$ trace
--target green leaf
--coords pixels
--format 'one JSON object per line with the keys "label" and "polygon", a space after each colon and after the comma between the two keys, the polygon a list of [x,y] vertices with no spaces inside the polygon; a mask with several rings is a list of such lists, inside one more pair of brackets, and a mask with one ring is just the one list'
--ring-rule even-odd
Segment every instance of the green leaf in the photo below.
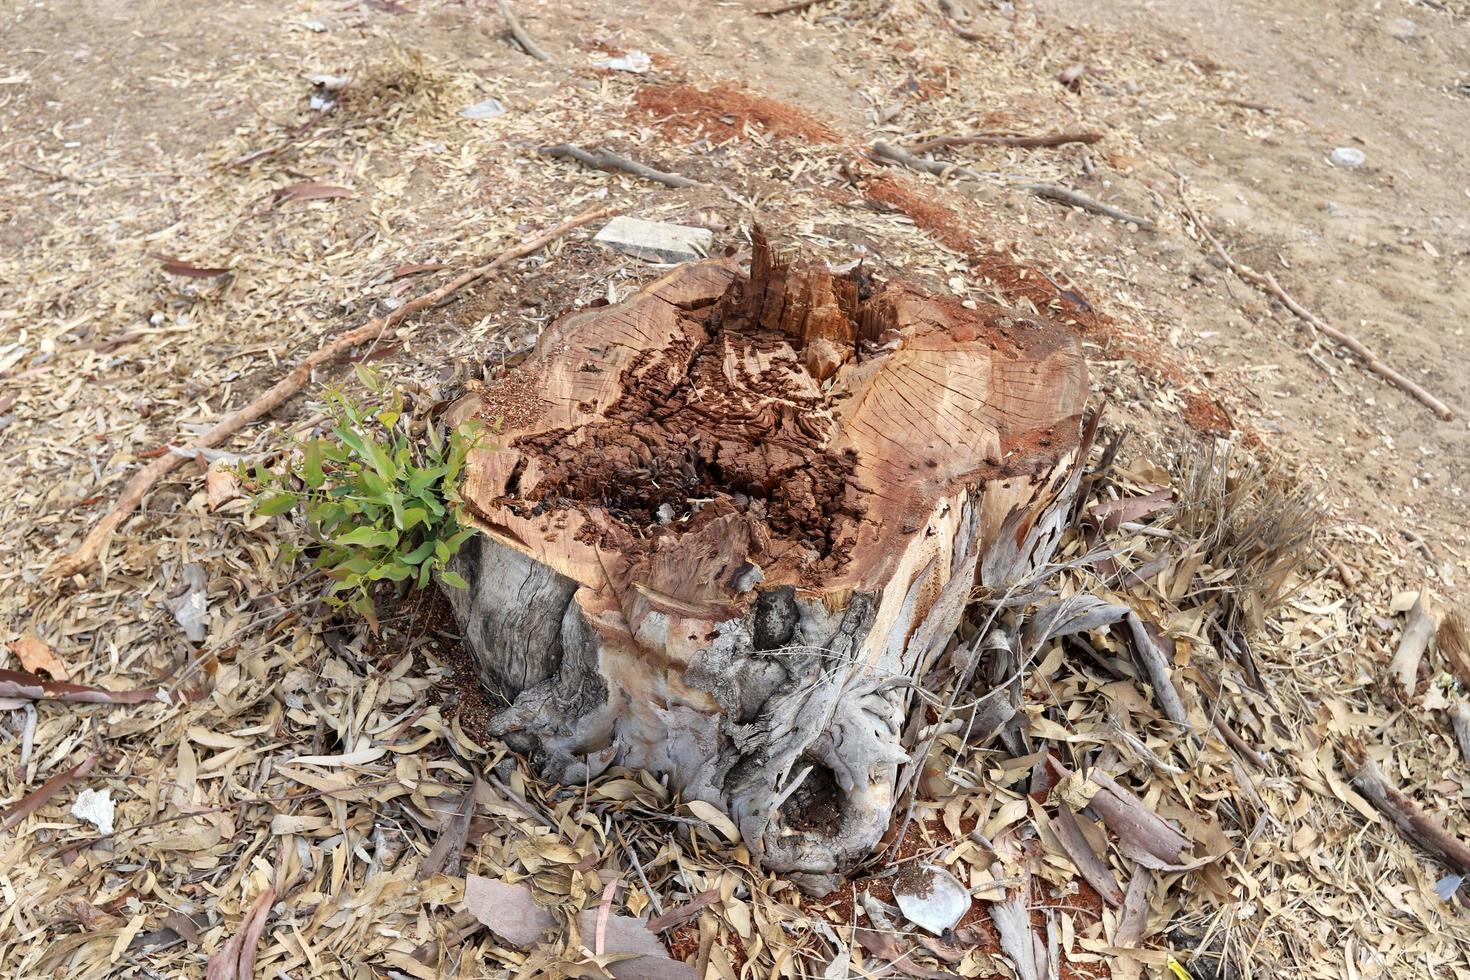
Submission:
{"label": "green leaf", "polygon": [[287,491],[274,494],[254,506],[257,513],[266,516],[271,516],[283,514],[294,508],[298,501],[298,496]]}
{"label": "green leaf", "polygon": [[353,366],[355,374],[364,386],[375,393],[381,391],[381,383],[376,372],[370,367],[357,361]]}
{"label": "green leaf", "polygon": [[397,544],[399,536],[397,531],[388,529],[379,529],[368,526],[360,526],[344,534],[333,536],[334,543],[343,546],[372,547],[393,547]]}
{"label": "green leaf", "polygon": [[414,572],[410,567],[396,563],[388,563],[376,569],[369,575],[370,579],[377,580],[400,581],[408,578]]}
{"label": "green leaf", "polygon": [[312,489],[320,489],[325,482],[325,475],[323,471],[323,463],[326,445],[326,441],[319,438],[312,440],[306,444],[303,456],[302,476],[308,487]]}
{"label": "green leaf", "polygon": [[434,551],[435,543],[433,539],[425,541],[408,553],[400,555],[398,560],[407,565],[418,565],[426,559]]}
{"label": "green leaf", "polygon": [[455,572],[446,570],[441,573],[441,579],[447,584],[460,589],[469,589],[469,583],[461,576]]}

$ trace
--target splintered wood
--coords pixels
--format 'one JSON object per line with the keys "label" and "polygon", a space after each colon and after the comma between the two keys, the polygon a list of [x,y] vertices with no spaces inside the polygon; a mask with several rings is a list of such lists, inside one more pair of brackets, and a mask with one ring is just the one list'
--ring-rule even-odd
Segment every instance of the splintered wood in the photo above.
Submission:
{"label": "splintered wood", "polygon": [[620,304],[573,313],[550,326],[523,367],[473,391],[455,408],[459,417],[478,416],[494,430],[467,465],[464,492],[483,532],[457,562],[471,589],[449,593],[486,685],[511,704],[491,725],[557,779],[579,783],[614,762],[665,773],[684,794],[726,807],[759,860],[814,889],[873,848],[889,824],[911,686],[946,644],[975,586],[1001,591],[1048,556],[1076,488],[1075,464],[1088,377],[1077,336],[1051,321],[989,306],[972,309],[903,284],[778,257],[757,231],[748,276],[734,257],[683,266]]}

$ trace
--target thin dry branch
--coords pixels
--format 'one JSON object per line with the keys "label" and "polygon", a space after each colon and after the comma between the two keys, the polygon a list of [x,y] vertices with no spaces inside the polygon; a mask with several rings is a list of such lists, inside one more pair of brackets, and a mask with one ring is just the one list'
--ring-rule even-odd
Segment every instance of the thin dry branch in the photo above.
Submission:
{"label": "thin dry branch", "polygon": [[1060,146],[1073,143],[1092,144],[1104,139],[1104,134],[1096,132],[1082,132],[1033,135],[988,133],[965,136],[941,136],[912,144],[907,148],[914,153],[922,153],[943,147],[972,145],[996,147],[1039,148]]}
{"label": "thin dry branch", "polygon": [[1167,658],[1149,633],[1142,620],[1136,613],[1130,612],[1126,618],[1136,654],[1149,678],[1154,694],[1166,716],[1186,732],[1193,733],[1193,728],[1182,700],[1172,679]]}
{"label": "thin dry branch", "polygon": [[1102,203],[1080,193],[1056,184],[1044,183],[1027,183],[1023,187],[1039,197],[1072,206],[1126,223],[1132,223],[1144,230],[1154,230],[1155,224],[1152,220],[1129,213]]}
{"label": "thin dry branch", "polygon": [[778,7],[756,11],[754,15],[764,17],[773,17],[788,13],[803,11],[811,7],[828,1],[826,0],[798,0]]}
{"label": "thin dry branch", "polygon": [[1395,824],[1404,836],[1432,854],[1458,874],[1470,874],[1470,847],[1452,835],[1425,813],[1401,791],[1389,783],[1385,775],[1366,753],[1360,743],[1352,742],[1347,747],[1347,759],[1354,767],[1350,774],[1351,783],[1376,809]]}
{"label": "thin dry branch", "polygon": [[708,186],[701,182],[679,175],[658,170],[619,155],[603,147],[599,147],[594,151],[588,151],[575,145],[564,143],[541,147],[538,152],[551,157],[573,159],[590,168],[613,172],[624,172],[675,188],[682,188]]}
{"label": "thin dry branch", "polygon": [[1179,194],[1185,214],[1206,239],[1222,262],[1241,279],[1274,296],[1290,311],[1312,327],[1346,347],[1361,358],[1367,368],[1431,409],[1441,420],[1452,421],[1457,414],[1445,403],[1418,384],[1384,362],[1368,347],[1351,335],[1324,321],[1298,303],[1269,273],[1262,274],[1236,261],[1207,227],[1185,197],[1182,177],[1180,177]]}
{"label": "thin dry branch", "polygon": [[541,61],[548,62],[552,60],[550,55],[531,38],[524,29],[505,0],[499,0],[499,9],[506,22],[512,37],[525,53]]}
{"label": "thin dry branch", "polygon": [[77,574],[92,565],[113,533],[137,508],[152,485],[197,451],[217,446],[253,422],[267,416],[295,395],[309,380],[314,370],[360,344],[371,342],[417,312],[435,306],[504,265],[536,251],[570,231],[615,212],[613,208],[599,208],[582,213],[529,240],[505,250],[490,261],[470,269],[449,282],[404,304],[397,310],[338,336],[298,363],[286,376],[249,404],[225,417],[188,446],[188,456],[168,452],[131,477],[115,507],[92,528],[76,551],[53,562],[46,573],[56,580]]}
{"label": "thin dry branch", "polygon": [[[874,141],[871,152],[876,156],[920,172],[928,173],[941,178],[951,176],[980,181],[989,179],[1018,180],[1016,177],[995,172],[979,171],[958,165],[921,158],[906,150],[883,141]],[[1039,197],[1072,206],[1116,220],[1137,225],[1144,230],[1152,230],[1156,227],[1153,221],[1109,206],[1080,193],[1053,183],[1024,181],[1014,185]]]}
{"label": "thin dry branch", "polygon": [[979,181],[1006,177],[1001,173],[976,171],[956,164],[924,159],[917,156],[905,149],[880,140],[873,143],[872,152],[877,156],[917,171],[943,178],[952,176]]}

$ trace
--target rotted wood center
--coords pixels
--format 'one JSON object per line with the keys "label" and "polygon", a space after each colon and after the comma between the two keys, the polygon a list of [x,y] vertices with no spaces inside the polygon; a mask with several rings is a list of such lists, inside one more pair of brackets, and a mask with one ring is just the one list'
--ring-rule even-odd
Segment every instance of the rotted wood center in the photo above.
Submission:
{"label": "rotted wood center", "polygon": [[473,588],[450,595],[487,686],[507,701],[496,728],[562,779],[582,778],[615,762],[665,773],[682,792],[729,808],[757,857],[816,886],[870,848],[886,827],[908,696],[894,679],[917,676],[945,644],[973,587],[1001,587],[1043,551],[1069,494],[1087,377],[1077,337],[1052,321],[992,307],[972,309],[903,284],[778,256],[757,231],[746,271],[735,257],[684,265],[622,303],[572,313],[549,326],[523,366],[467,394],[456,412],[485,420],[494,433],[468,462],[464,492],[483,533],[457,564]]}

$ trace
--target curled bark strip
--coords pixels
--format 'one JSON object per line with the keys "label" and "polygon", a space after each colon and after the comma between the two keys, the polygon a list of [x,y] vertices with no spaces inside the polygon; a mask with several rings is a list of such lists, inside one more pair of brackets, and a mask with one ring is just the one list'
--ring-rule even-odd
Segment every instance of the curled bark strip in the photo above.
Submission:
{"label": "curled bark strip", "polygon": [[1150,634],[1142,620],[1136,613],[1130,612],[1126,619],[1138,659],[1147,673],[1155,695],[1165,716],[1187,732],[1194,732],[1187,711],[1173,682],[1164,652]]}
{"label": "curled bark strip", "polygon": [[[191,459],[195,451],[217,446],[250,424],[272,413],[297,393],[307,383],[313,371],[356,346],[374,340],[415,313],[434,306],[507,263],[534,252],[573,229],[614,213],[612,208],[589,210],[519,245],[509,248],[488,262],[471,269],[438,288],[413,299],[392,313],[337,336],[301,361],[287,375],[251,403],[223,418],[188,447]],[[86,536],[75,552],[57,559],[47,570],[48,576],[57,579],[69,577],[91,566],[113,533],[136,510],[151,487],[187,457],[168,452],[134,475],[128,482],[118,503]]]}
{"label": "curled bark strip", "polygon": [[550,157],[573,159],[590,168],[613,172],[624,172],[675,188],[682,188],[707,186],[701,182],[679,175],[658,170],[624,157],[602,147],[590,152],[576,145],[563,143],[539,148],[539,152]]}
{"label": "curled bark strip", "polygon": [[133,704],[159,700],[162,694],[162,688],[156,687],[132,690],[114,691],[66,682],[48,681],[30,672],[5,669],[0,669],[0,697],[30,700],[51,700],[84,703]]}
{"label": "curled bark strip", "polygon": [[500,0],[499,5],[500,12],[506,21],[512,37],[525,53],[540,61],[548,62],[552,60],[550,55],[531,38],[524,29],[505,0]]}
{"label": "curled bark strip", "polygon": [[1412,699],[1417,689],[1420,664],[1431,640],[1435,634],[1436,624],[1424,604],[1424,596],[1422,589],[1412,607],[1389,666],[1390,673],[1398,683],[1405,698]]}
{"label": "curled bark strip", "polygon": [[1443,421],[1452,421],[1456,416],[1455,411],[1421,386],[1381,360],[1374,352],[1356,338],[1321,319],[1298,303],[1270,274],[1262,274],[1237,262],[1208,228],[1184,196],[1183,181],[1181,176],[1179,192],[1185,214],[1205,238],[1225,265],[1241,279],[1274,296],[1290,311],[1312,327],[1346,347],[1360,358],[1368,369],[1428,407]]}
{"label": "curled bark strip", "polygon": [[1083,877],[1099,894],[1104,901],[1115,908],[1122,906],[1124,895],[1107,863],[1095,852],[1083,834],[1070,807],[1064,802],[1049,822],[1050,828]]}
{"label": "curled bark strip", "polygon": [[1354,767],[1349,775],[1353,786],[1381,813],[1395,824],[1403,836],[1430,853],[1458,874],[1470,874],[1470,847],[1447,831],[1419,808],[1410,798],[1389,783],[1382,771],[1365,753],[1361,743],[1349,743],[1346,752],[1347,761]]}

